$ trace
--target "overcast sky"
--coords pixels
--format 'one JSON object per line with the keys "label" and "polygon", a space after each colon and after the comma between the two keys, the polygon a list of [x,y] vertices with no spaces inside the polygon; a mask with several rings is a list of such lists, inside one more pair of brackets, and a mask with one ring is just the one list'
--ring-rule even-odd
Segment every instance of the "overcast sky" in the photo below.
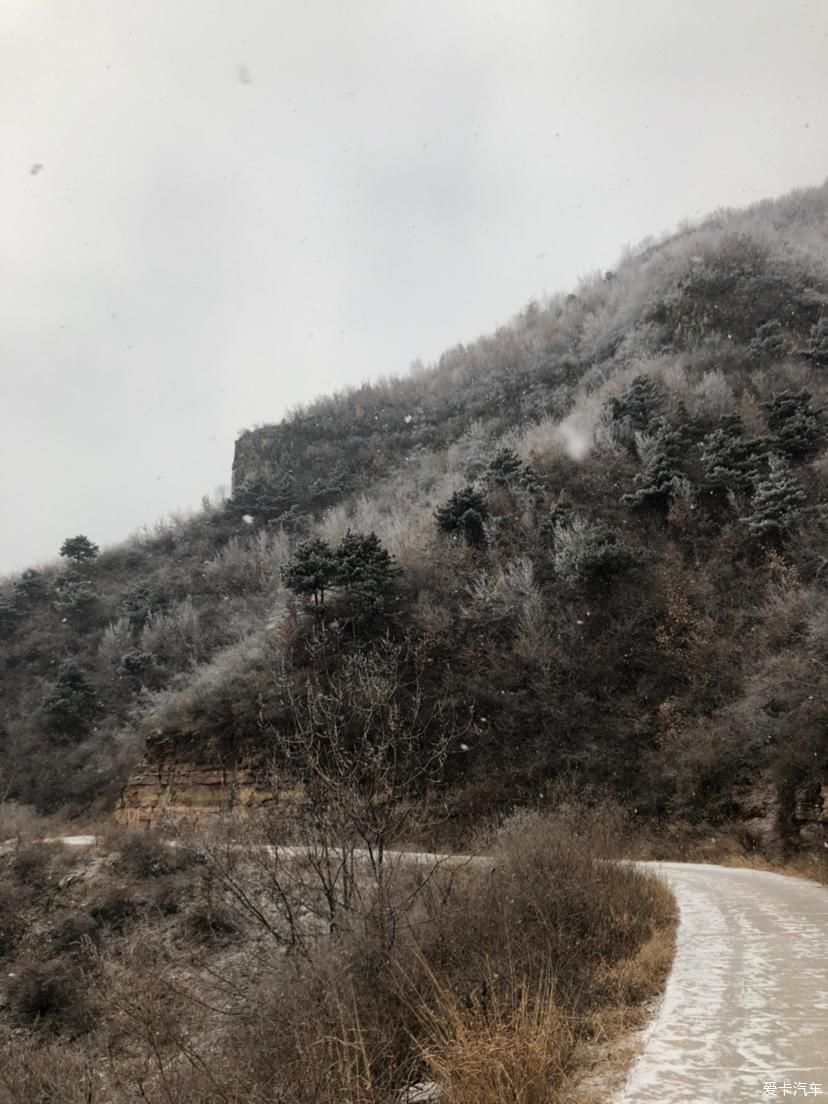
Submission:
{"label": "overcast sky", "polygon": [[0,370],[3,374],[0,473],[3,515],[0,571],[53,557],[65,536],[81,532],[107,544],[229,482],[234,437],[241,427],[277,419],[297,401],[380,374],[404,372],[416,357],[431,363],[446,348],[494,329],[535,296],[572,286],[582,273],[613,265],[623,246],[724,205],[738,205],[823,181],[828,173],[828,4],[823,0],[522,0],[417,0],[0,0]]}

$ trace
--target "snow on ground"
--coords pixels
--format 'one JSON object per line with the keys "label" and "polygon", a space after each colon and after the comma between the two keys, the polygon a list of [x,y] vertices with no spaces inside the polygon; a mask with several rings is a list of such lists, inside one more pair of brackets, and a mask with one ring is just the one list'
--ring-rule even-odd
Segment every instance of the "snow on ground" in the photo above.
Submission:
{"label": "snow on ground", "polygon": [[828,1100],[828,889],[796,878],[751,870],[678,863],[647,863],[641,865],[663,875],[676,895],[680,910],[676,957],[660,1009],[644,1038],[643,1050],[616,1104],[739,1104],[777,1098]]}
{"label": "snow on ground", "polygon": [[[680,863],[641,863],[665,878],[677,898],[680,914],[675,962],[658,1013],[644,1036],[642,1052],[614,1104],[750,1104],[770,1099],[823,1099],[828,1103],[828,889],[805,880],[759,871]],[[407,863],[487,863],[487,858],[408,852],[394,856]],[[64,845],[79,847],[95,845],[94,835],[62,837]],[[278,849],[287,858],[302,857],[307,849],[288,847]],[[368,852],[358,852],[358,858],[369,859]]]}

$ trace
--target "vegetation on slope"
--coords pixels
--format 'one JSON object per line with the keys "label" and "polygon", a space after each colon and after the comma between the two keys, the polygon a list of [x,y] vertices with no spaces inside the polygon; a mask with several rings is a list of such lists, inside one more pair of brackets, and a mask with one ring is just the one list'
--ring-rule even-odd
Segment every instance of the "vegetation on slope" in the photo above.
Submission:
{"label": "vegetation on slope", "polygon": [[[828,772],[828,711],[823,670],[828,647],[828,609],[824,549],[828,341],[828,186],[727,214],[627,255],[613,272],[585,280],[575,294],[529,306],[508,328],[445,355],[436,366],[324,399],[240,440],[231,501],[137,542],[6,582],[2,595],[4,705],[2,771],[11,796],[48,808],[110,794],[144,738],[151,756],[284,758],[286,737],[317,698],[334,698],[354,662],[378,664],[401,709],[427,712],[439,705],[463,722],[443,764],[443,797],[458,815],[534,797],[561,773],[608,788],[643,813],[725,819],[744,816],[744,797],[759,780],[771,780],[781,833],[795,840],[804,809],[817,809]],[[367,701],[346,700],[341,706],[363,717]]]}

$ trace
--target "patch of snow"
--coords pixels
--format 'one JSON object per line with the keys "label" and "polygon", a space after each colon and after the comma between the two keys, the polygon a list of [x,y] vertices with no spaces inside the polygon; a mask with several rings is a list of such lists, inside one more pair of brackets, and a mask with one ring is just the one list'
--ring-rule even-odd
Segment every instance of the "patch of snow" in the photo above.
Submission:
{"label": "patch of snow", "polygon": [[94,846],[97,841],[97,837],[93,835],[77,835],[73,836],[51,837],[44,838],[43,843],[61,843],[66,846],[73,847],[83,847]]}
{"label": "patch of snow", "polygon": [[431,1081],[426,1081],[413,1084],[403,1091],[400,1098],[402,1104],[438,1104],[442,1098],[442,1094],[438,1084]]}

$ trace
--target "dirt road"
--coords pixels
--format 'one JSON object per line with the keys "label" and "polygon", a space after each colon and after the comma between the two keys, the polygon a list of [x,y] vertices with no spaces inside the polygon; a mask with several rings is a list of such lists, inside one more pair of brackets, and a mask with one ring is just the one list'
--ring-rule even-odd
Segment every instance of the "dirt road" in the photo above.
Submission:
{"label": "dirt road", "polygon": [[806,881],[758,871],[678,863],[641,864],[662,873],[677,896],[681,914],[675,962],[660,1010],[645,1036],[643,1053],[631,1072],[617,1104],[744,1104],[775,1099],[828,1100],[828,889]]}

